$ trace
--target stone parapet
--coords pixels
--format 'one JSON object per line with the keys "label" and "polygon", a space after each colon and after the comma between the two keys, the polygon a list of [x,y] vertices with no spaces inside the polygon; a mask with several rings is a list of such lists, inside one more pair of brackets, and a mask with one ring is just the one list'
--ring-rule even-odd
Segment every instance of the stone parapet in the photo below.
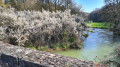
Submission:
{"label": "stone parapet", "polygon": [[6,43],[0,42],[0,65],[1,63],[2,67],[5,67],[5,66],[2,65],[6,65],[6,67],[104,67],[109,67],[107,66],[98,64],[90,61],[91,62],[86,61],[82,61],[78,59],[70,57],[63,56],[56,54],[51,53],[42,51],[34,50],[22,47],[14,46]]}

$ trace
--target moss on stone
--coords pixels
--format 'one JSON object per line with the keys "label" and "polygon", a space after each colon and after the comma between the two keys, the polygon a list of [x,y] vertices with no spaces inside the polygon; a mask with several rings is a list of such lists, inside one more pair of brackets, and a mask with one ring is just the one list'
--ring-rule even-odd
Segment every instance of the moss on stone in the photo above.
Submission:
{"label": "moss on stone", "polygon": [[86,39],[89,35],[87,34],[83,34],[82,37],[83,35]]}

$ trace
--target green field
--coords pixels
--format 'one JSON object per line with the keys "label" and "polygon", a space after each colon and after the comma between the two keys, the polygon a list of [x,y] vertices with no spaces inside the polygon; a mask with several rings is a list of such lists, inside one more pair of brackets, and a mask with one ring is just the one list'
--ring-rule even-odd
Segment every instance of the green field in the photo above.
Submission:
{"label": "green field", "polygon": [[114,26],[110,23],[106,22],[95,22],[89,23],[91,22],[86,22],[87,27],[100,28],[112,28]]}

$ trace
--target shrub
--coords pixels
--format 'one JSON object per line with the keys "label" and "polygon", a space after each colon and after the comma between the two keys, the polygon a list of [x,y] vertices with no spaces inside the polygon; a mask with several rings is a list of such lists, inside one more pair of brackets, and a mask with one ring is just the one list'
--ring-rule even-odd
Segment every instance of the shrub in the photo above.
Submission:
{"label": "shrub", "polygon": [[[0,20],[3,20],[0,23],[0,36],[1,40],[3,40],[7,37],[8,39],[9,37],[14,38],[16,39],[14,44],[18,45],[27,46],[31,45],[37,48],[40,46],[49,46],[55,44],[60,43],[59,46],[63,48],[67,48],[68,46],[69,45],[65,43],[74,42],[76,39],[74,36],[75,36],[78,37],[83,34],[80,34],[84,29],[84,22],[83,18],[79,16],[79,17],[76,15],[72,15],[70,14],[70,10],[66,10],[63,12],[60,11],[52,12],[47,11],[43,10],[42,12],[36,11],[17,11],[13,8],[8,9],[4,9],[4,11],[1,7],[2,12],[0,12]],[[74,20],[77,18],[79,21]],[[75,35],[73,36],[70,35]]]}

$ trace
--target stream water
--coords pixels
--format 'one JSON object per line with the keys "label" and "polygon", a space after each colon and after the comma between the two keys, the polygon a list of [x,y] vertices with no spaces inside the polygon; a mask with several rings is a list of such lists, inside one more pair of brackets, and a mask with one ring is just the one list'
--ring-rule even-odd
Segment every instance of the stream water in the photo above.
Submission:
{"label": "stream water", "polygon": [[82,37],[83,39],[83,44],[82,42],[83,48],[79,50],[69,50],[56,52],[56,53],[61,55],[68,56],[81,59],[82,60],[91,61],[98,62],[102,61],[105,57],[106,56],[113,52],[115,47],[118,47],[116,46],[120,45],[120,36],[114,36],[112,31],[110,31],[107,29],[101,29],[93,28],[89,28],[89,30],[93,30],[95,32],[84,32],[89,34],[90,35],[86,38]]}

